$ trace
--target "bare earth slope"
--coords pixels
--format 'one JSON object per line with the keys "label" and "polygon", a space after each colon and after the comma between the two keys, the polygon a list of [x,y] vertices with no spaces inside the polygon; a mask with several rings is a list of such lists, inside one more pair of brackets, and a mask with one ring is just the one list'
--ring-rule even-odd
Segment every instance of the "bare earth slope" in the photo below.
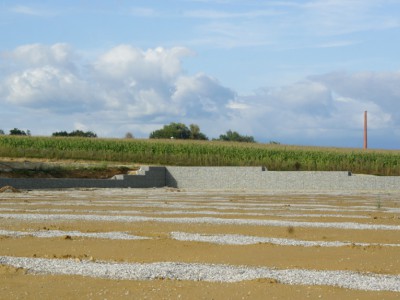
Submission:
{"label": "bare earth slope", "polygon": [[120,174],[125,174],[130,171],[136,170],[138,168],[135,164],[117,163],[107,163],[84,161],[80,161],[62,160],[52,161],[41,159],[22,159],[0,158],[0,177],[11,178],[92,178],[101,179],[110,178],[115,175]]}

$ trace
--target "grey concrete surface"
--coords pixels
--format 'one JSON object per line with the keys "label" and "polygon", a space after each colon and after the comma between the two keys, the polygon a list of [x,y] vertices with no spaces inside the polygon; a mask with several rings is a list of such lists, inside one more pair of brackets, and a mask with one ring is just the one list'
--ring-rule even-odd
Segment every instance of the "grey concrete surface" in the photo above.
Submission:
{"label": "grey concrete surface", "polygon": [[9,185],[19,189],[52,189],[75,188],[140,188],[167,187],[194,189],[227,189],[231,190],[240,189],[263,190],[306,191],[321,191],[328,190],[339,191],[356,190],[361,191],[376,190],[383,191],[400,190],[400,177],[394,176],[377,176],[352,174],[348,172],[326,172],[278,171],[269,171],[264,167],[200,167],[144,166],[134,175],[117,175],[110,179],[59,179],[37,178],[0,178],[0,187]]}

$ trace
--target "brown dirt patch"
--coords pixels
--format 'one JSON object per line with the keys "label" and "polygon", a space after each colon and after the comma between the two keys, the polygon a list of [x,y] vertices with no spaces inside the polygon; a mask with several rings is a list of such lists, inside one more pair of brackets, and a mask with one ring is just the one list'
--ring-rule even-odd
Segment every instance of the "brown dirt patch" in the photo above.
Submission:
{"label": "brown dirt patch", "polygon": [[140,167],[132,165],[119,163],[104,164],[96,162],[80,161],[70,161],[68,160],[55,162],[42,159],[32,159],[28,160],[24,159],[14,159],[0,158],[0,177],[9,178],[86,178],[103,179],[110,178],[115,175],[122,174],[126,174],[131,171],[137,170]]}

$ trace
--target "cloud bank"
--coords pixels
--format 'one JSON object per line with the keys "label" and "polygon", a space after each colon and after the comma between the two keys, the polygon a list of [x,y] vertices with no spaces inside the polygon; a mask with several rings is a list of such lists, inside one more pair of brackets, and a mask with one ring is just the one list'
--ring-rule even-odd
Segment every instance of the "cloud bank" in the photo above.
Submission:
{"label": "cloud bank", "polygon": [[323,145],[357,147],[362,145],[363,111],[369,111],[370,139],[374,148],[400,148],[400,72],[361,72],[353,73],[337,72],[311,76],[300,81],[278,87],[268,87],[268,83],[250,95],[238,95],[233,87],[226,87],[213,77],[201,72],[189,74],[184,70],[183,61],[186,57],[196,58],[190,49],[182,47],[141,49],[125,44],[116,46],[91,59],[84,56],[67,44],[42,45],[42,44],[23,45],[0,56],[0,103],[2,107],[0,128],[6,131],[12,128],[30,129],[33,134],[48,135],[55,131],[80,129],[95,131],[99,136],[123,137],[127,131],[138,137],[147,137],[149,132],[171,122],[197,123],[209,137],[217,137],[229,129],[236,130],[243,134],[254,135],[258,141],[267,142],[271,140],[292,144]]}

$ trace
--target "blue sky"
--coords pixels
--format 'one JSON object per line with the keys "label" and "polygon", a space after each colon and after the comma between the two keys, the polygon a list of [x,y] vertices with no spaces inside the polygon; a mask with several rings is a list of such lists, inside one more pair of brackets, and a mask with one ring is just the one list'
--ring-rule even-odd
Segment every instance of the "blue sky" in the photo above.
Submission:
{"label": "blue sky", "polygon": [[364,110],[369,112],[369,148],[400,149],[400,0],[310,0],[298,1],[212,0],[129,1],[125,0],[103,1],[63,1],[16,1],[0,0],[0,128],[6,132],[15,127],[31,131],[33,135],[50,135],[54,131],[92,130],[102,137],[122,137],[129,131],[136,137],[147,137],[150,132],[170,122],[196,123],[209,138],[216,137],[230,129],[254,137],[261,142],[277,141],[286,144],[350,147],[362,147]]}

